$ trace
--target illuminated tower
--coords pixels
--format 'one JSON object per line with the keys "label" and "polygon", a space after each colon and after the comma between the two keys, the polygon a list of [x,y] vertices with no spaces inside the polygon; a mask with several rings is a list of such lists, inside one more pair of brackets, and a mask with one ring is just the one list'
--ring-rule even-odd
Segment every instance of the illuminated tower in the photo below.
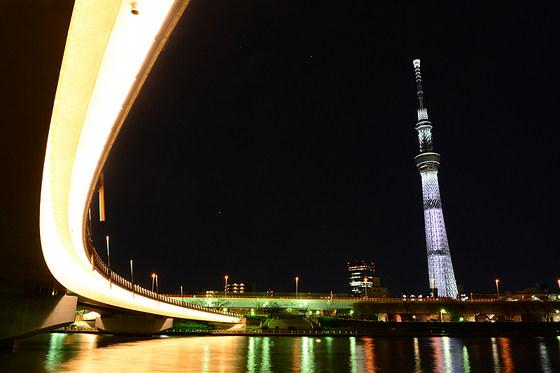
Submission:
{"label": "illuminated tower", "polygon": [[415,127],[418,132],[420,154],[415,157],[415,162],[421,176],[427,252],[428,260],[429,284],[434,296],[454,298],[458,297],[458,291],[452,264],[443,215],[438,180],[438,172],[440,161],[440,155],[433,152],[432,127],[431,123],[428,119],[427,109],[423,106],[423,95],[420,68],[420,60],[416,59],[413,63],[415,71],[419,109],[417,110],[418,122]]}

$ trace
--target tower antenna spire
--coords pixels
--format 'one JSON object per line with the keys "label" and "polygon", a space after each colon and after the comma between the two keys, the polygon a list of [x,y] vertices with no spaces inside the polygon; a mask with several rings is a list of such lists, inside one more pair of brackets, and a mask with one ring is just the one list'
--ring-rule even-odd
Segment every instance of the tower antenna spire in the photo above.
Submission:
{"label": "tower antenna spire", "polygon": [[421,77],[420,66],[420,59],[415,59],[413,62],[415,72],[415,76],[417,88],[417,94],[420,108],[424,108],[423,101],[423,94]]}

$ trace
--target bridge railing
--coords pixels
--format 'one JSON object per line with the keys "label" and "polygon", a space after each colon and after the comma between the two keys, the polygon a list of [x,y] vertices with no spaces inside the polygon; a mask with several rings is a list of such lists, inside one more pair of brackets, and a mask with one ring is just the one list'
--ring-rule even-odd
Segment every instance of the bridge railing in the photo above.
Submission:
{"label": "bridge railing", "polygon": [[[342,295],[333,295],[332,297],[327,294],[317,295],[294,296],[286,295],[268,295],[265,293],[222,293],[217,293],[198,295],[186,294],[181,297],[200,301],[214,299],[259,299],[263,301],[297,301],[318,300],[336,302],[336,301],[373,302],[467,302],[475,301],[480,302],[513,301],[518,300],[541,300],[539,298],[560,299],[560,295],[552,294],[509,294],[501,295],[499,300],[496,295],[484,294],[478,294],[470,298],[452,299],[454,298],[434,298],[428,297],[418,298],[414,297],[398,298],[351,297]],[[177,298],[178,294],[170,294],[166,296]]]}
{"label": "bridge railing", "polygon": [[110,281],[111,286],[115,285],[128,290],[135,294],[162,302],[194,310],[228,316],[242,318],[243,315],[231,312],[224,311],[190,303],[151,291],[129,281],[110,269],[108,265],[102,260],[95,249],[90,235],[88,233],[86,240],[86,253],[92,265],[92,270],[95,270],[105,278]]}

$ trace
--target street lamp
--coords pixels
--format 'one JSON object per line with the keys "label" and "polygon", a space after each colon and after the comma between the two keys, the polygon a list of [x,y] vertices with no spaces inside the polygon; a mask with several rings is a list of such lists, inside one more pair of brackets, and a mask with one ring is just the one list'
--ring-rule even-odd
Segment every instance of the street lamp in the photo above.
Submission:
{"label": "street lamp", "polygon": [[154,289],[154,285],[155,279],[157,275],[154,273],[152,275],[152,286],[151,290],[153,293]]}
{"label": "street lamp", "polygon": [[442,323],[443,321],[443,315],[445,312],[445,310],[443,309],[441,309],[441,318],[440,319]]}
{"label": "street lamp", "polygon": [[228,293],[227,292],[228,281],[228,277],[226,274],[225,279],[225,285],[224,294]]}
{"label": "street lamp", "polygon": [[130,260],[131,279],[132,290],[133,294],[133,299],[134,297],[134,292],[135,294],[134,285],[133,268],[133,260]]}
{"label": "street lamp", "polygon": [[497,296],[498,300],[500,299],[499,288],[499,279],[497,279],[495,280],[497,291]]}
{"label": "street lamp", "polygon": [[367,293],[367,282],[368,280],[366,276],[364,279],[364,298],[366,299],[368,298]]}
{"label": "street lamp", "polygon": [[109,236],[106,236],[107,255],[108,263],[108,271],[110,287],[112,287],[112,275],[110,265],[110,260],[109,243]]}
{"label": "street lamp", "polygon": [[108,266],[110,269],[110,260],[109,243],[109,236],[106,236],[107,255],[108,261]]}
{"label": "street lamp", "polygon": [[299,277],[297,277],[295,278],[296,294],[296,298],[298,298],[298,285]]}

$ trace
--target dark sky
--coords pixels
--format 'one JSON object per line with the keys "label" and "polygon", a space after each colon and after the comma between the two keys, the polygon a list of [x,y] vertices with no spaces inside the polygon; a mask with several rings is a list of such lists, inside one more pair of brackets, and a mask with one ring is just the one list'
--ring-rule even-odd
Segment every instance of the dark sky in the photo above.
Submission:
{"label": "dark sky", "polygon": [[136,282],[149,288],[151,272],[159,273],[161,292],[195,291],[199,288],[222,290],[226,274],[231,281],[254,282],[258,290],[294,291],[296,275],[300,277],[300,290],[347,292],[347,261],[362,260],[375,263],[382,284],[395,293],[428,293],[428,279],[420,178],[412,160],[419,153],[415,128],[417,103],[412,59],[421,58],[425,100],[433,126],[435,151],[443,155],[439,178],[448,237],[456,278],[468,292],[495,293],[494,279],[500,278],[500,291],[518,291],[537,283],[547,283],[553,292],[558,292],[559,260],[558,197],[559,37],[558,9],[534,4],[520,6],[505,2],[480,7],[476,2],[450,7],[422,2],[397,6],[394,2],[212,1],[192,0],[145,85],[118,138],[106,166],[107,222],[95,224],[98,250],[104,256],[104,235],[111,235],[111,266],[127,278],[130,258],[134,260]]}

